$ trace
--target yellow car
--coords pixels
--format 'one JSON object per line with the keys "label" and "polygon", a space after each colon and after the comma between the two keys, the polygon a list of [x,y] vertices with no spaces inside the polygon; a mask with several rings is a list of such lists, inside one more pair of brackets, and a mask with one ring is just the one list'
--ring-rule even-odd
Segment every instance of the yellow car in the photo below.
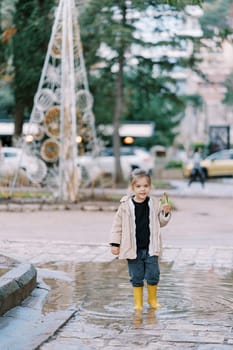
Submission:
{"label": "yellow car", "polygon": [[[201,166],[203,170],[204,174],[206,178],[217,177],[222,177],[233,176],[233,149],[229,149],[231,150],[223,150],[212,154],[207,157],[201,161]],[[183,166],[183,173],[184,177],[189,178],[193,167],[193,163],[194,162],[190,161]]]}

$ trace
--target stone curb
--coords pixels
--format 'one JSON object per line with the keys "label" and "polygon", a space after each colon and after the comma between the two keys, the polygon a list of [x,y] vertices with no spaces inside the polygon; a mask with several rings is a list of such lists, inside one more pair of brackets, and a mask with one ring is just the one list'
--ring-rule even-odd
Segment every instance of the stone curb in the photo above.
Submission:
{"label": "stone curb", "polygon": [[21,263],[17,262],[19,263],[9,271],[4,274],[0,277],[0,316],[1,316],[8,311],[13,308],[17,306],[26,298],[27,298],[36,286],[37,280],[37,272],[35,268],[32,264],[25,263]]}
{"label": "stone curb", "polygon": [[[86,200],[82,200],[76,203],[64,202],[47,202],[33,201],[35,202],[22,201],[16,202],[0,200],[0,212],[24,212],[47,211],[70,211],[74,210],[93,211],[116,211],[120,203],[120,200],[111,200],[106,198],[98,199],[98,195],[94,200],[87,198]],[[221,196],[213,193],[211,194],[205,194],[201,195],[199,194],[177,193],[173,193],[171,190],[170,195],[173,199],[178,198],[213,199],[218,198],[233,199],[233,193],[225,194]],[[159,194],[163,190],[159,191]],[[124,191],[121,195],[123,196]]]}
{"label": "stone curb", "polygon": [[96,202],[92,203],[88,202],[82,202],[84,203],[74,204],[32,204],[16,203],[0,204],[0,212],[23,212],[46,211],[58,211],[73,210],[94,211],[116,211],[118,207],[119,203],[115,204],[106,202],[105,204]]}

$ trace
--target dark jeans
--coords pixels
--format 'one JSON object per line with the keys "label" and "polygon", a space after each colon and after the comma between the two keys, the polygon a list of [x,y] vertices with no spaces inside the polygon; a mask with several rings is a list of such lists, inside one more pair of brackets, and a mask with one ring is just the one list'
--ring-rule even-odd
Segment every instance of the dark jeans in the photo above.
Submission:
{"label": "dark jeans", "polygon": [[205,175],[202,169],[200,168],[193,168],[191,173],[188,185],[190,186],[192,182],[197,181],[199,181],[202,185],[204,188],[205,180]]}
{"label": "dark jeans", "polygon": [[137,254],[137,258],[135,259],[128,259],[128,267],[130,279],[130,283],[131,282],[133,287],[137,287],[145,285],[144,284],[144,280],[146,280],[148,284],[153,285],[157,285],[159,281],[160,273],[159,265],[158,260],[158,256],[149,256],[148,251],[145,249],[138,249]]}

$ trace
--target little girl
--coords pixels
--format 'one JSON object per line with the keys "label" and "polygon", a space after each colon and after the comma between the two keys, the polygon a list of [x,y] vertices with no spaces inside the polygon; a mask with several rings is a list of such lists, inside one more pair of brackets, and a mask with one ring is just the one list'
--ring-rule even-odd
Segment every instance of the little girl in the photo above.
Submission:
{"label": "little girl", "polygon": [[112,254],[119,255],[119,259],[127,259],[130,281],[133,287],[134,299],[134,309],[140,311],[143,309],[143,293],[144,279],[147,283],[148,295],[148,303],[152,308],[156,309],[160,308],[157,298],[157,286],[159,281],[160,273],[158,258],[161,249],[160,236],[160,228],[166,225],[170,219],[171,215],[170,210],[170,206],[167,202],[163,204],[159,201],[149,196],[151,188],[151,176],[144,171],[136,168],[131,175],[131,184],[132,196],[125,196],[121,199],[121,203],[116,214],[112,225],[110,242]]}

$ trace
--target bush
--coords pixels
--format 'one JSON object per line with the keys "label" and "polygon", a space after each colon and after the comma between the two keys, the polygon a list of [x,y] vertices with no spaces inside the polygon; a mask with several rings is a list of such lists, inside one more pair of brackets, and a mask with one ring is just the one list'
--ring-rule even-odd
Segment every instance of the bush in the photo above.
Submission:
{"label": "bush", "polygon": [[183,162],[180,160],[171,160],[166,164],[165,169],[172,169],[176,168],[177,169],[181,169],[183,165]]}

